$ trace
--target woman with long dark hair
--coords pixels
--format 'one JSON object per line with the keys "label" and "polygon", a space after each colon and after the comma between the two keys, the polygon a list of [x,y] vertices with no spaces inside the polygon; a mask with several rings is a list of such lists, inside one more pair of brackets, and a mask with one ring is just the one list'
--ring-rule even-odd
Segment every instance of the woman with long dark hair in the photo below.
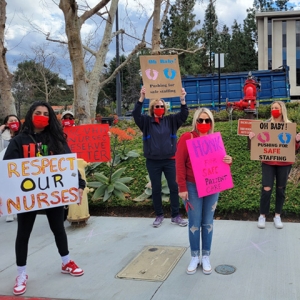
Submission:
{"label": "woman with long dark hair", "polygon": [[[34,102],[25,116],[22,132],[11,141],[4,157],[4,160],[8,160],[39,156],[56,155],[63,154],[71,152],[66,141],[66,136],[63,131],[62,127],[55,114],[51,106],[45,102]],[[18,228],[15,246],[16,256],[16,261],[18,274],[13,291],[14,295],[20,295],[26,292],[26,285],[28,277],[26,271],[26,267],[28,248],[28,244],[31,232],[37,215],[37,210],[18,214]],[[57,248],[62,260],[61,272],[69,274],[73,276],[80,276],[84,274],[84,271],[76,265],[74,261],[70,260],[67,238],[64,226],[64,206],[49,208],[44,210],[47,217],[51,229],[54,235]],[[83,190],[85,187],[85,181],[81,179],[80,172],[79,177],[78,188],[80,201],[81,201]],[[35,144],[35,147],[29,147],[29,144]]]}

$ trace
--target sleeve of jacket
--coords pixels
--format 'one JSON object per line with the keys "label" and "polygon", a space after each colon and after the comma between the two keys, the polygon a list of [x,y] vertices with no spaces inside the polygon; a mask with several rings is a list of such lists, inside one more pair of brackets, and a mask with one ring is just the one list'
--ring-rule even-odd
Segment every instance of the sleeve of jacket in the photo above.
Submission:
{"label": "sleeve of jacket", "polygon": [[173,115],[175,119],[177,124],[176,123],[177,128],[181,127],[183,123],[187,120],[189,113],[187,105],[185,104],[186,105],[181,105],[181,109],[180,112]]}
{"label": "sleeve of jacket", "polygon": [[11,140],[8,146],[4,155],[3,160],[7,160],[23,158],[23,150],[20,139],[22,139],[18,136],[17,136],[12,139]]}
{"label": "sleeve of jacket", "polygon": [[[84,189],[86,186],[86,182],[82,177],[80,172],[78,169],[78,179],[79,183],[78,185],[80,189]],[[66,153],[72,153],[72,152],[69,147],[67,143],[65,143],[64,146]]]}
{"label": "sleeve of jacket", "polygon": [[144,104],[138,101],[135,105],[135,106],[132,112],[132,115],[136,124],[140,129],[143,133],[144,125],[144,117],[146,117],[142,115],[142,105]]}
{"label": "sleeve of jacket", "polygon": [[179,140],[177,146],[177,150],[175,155],[176,175],[176,181],[178,185],[179,192],[183,192],[187,191],[186,180],[186,162],[188,158],[189,154],[188,153],[186,142],[190,137],[190,132],[187,132],[182,135]]}

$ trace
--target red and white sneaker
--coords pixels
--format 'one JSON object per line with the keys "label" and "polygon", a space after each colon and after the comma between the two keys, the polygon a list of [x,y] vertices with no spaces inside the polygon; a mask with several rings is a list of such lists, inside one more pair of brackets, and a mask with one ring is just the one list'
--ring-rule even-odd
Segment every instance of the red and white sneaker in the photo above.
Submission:
{"label": "red and white sneaker", "polygon": [[24,273],[20,274],[22,275],[17,276],[15,286],[14,284],[13,293],[15,295],[21,295],[25,293],[26,291],[26,282],[28,278],[28,276]]}
{"label": "red and white sneaker", "polygon": [[69,274],[73,276],[80,276],[84,274],[84,271],[80,268],[78,267],[74,261],[71,260],[65,265],[62,264],[62,268],[61,272],[67,274]]}

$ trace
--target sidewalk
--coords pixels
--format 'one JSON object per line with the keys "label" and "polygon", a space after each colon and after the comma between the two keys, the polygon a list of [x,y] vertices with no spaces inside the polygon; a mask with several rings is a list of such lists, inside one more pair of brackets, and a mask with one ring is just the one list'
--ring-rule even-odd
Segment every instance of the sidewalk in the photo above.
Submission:
{"label": "sidewalk", "polygon": [[[38,215],[30,240],[27,270],[29,278],[24,298],[43,297],[53,299],[64,299],[105,300],[109,299],[132,300],[198,299],[223,300],[241,299],[250,300],[300,300],[300,223],[285,223],[282,230],[277,230],[271,222],[267,222],[265,230],[257,229],[256,222],[219,220],[215,221],[211,260],[213,268],[226,264],[235,266],[236,270],[232,275],[222,275],[215,272],[208,276],[203,274],[200,267],[194,275],[187,275],[185,271],[190,259],[187,227],[181,227],[171,224],[169,219],[165,219],[161,227],[155,229],[151,225],[153,220],[145,218],[91,217],[84,228],[75,228],[66,223],[71,258],[86,272],[83,276],[76,278],[69,275],[60,273],[61,261],[45,216]],[[137,280],[120,279],[115,277],[144,247],[154,245],[187,247],[187,250],[164,282],[152,282]],[[14,246],[17,225],[17,221],[6,223],[4,218],[0,218],[1,249],[0,254],[0,295],[11,296],[16,274]]]}

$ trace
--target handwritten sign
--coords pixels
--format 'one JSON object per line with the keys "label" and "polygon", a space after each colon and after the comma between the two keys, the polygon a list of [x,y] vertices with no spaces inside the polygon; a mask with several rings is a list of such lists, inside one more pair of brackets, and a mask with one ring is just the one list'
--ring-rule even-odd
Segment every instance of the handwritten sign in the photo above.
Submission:
{"label": "handwritten sign", "polygon": [[250,131],[251,133],[252,123],[255,122],[261,122],[260,120],[248,119],[240,119],[239,118],[238,123],[237,135],[244,136],[249,136]]}
{"label": "handwritten sign", "polygon": [[233,183],[229,165],[223,162],[223,158],[227,154],[222,139],[221,134],[219,132],[209,135],[188,140],[187,142],[187,146],[194,174],[199,198],[209,195],[220,192],[233,187]]}
{"label": "handwritten sign", "polygon": [[1,211],[3,215],[15,214],[19,213],[32,211],[75,203],[79,202],[78,189],[78,174],[76,154],[65,154],[63,155],[48,156],[9,160],[0,161],[1,174],[0,177],[0,185]]}
{"label": "handwritten sign", "polygon": [[67,141],[70,148],[73,153],[77,153],[77,157],[83,159],[88,162],[106,162],[111,160],[110,143],[110,139],[108,135],[109,128],[109,124],[88,124],[71,127],[65,127],[64,131],[67,135]]}
{"label": "handwritten sign", "polygon": [[141,55],[140,58],[140,63],[142,75],[143,83],[146,89],[146,97],[150,99],[157,98],[180,97],[182,85],[181,81],[180,70],[177,55],[161,55],[145,56]]}
{"label": "handwritten sign", "polygon": [[281,123],[262,122],[258,123],[253,123],[251,131],[255,133],[255,137],[251,139],[251,154],[250,156],[251,160],[268,161],[291,162],[295,162],[295,147],[296,125],[295,123]]}

